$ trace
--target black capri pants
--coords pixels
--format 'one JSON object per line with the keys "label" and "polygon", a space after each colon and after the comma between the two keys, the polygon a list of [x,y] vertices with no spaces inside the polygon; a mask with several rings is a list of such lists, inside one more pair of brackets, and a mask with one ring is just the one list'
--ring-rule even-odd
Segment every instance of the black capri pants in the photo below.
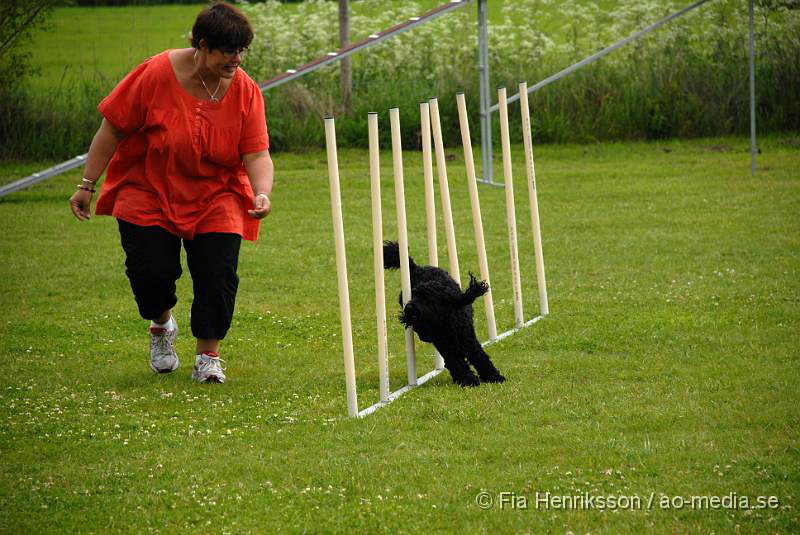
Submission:
{"label": "black capri pants", "polygon": [[191,309],[191,330],[194,337],[202,339],[223,339],[231,325],[239,279],[237,273],[241,236],[229,233],[212,233],[198,234],[191,240],[182,239],[157,226],[140,226],[118,219],[121,243],[126,255],[126,271],[140,314],[144,319],[153,320],[166,311],[173,308],[177,302],[175,283],[182,273],[180,260],[181,240],[186,251],[188,267],[192,278],[194,298]]}

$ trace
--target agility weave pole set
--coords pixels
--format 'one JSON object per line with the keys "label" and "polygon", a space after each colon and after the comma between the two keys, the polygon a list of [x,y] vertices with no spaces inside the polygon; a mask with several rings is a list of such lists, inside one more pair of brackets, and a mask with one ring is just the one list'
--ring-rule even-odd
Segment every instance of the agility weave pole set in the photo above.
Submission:
{"label": "agility weave pole set", "polygon": [[[371,190],[377,339],[380,401],[359,412],[358,408],[341,194],[334,117],[324,118],[337,272],[348,412],[351,417],[364,417],[393,401],[406,392],[426,382],[444,370],[443,359],[437,354],[434,360],[434,370],[417,378],[414,336],[410,326],[405,329],[407,385],[390,393],[383,251],[383,242],[377,112],[370,112],[368,116],[369,150]],[[501,87],[498,92],[507,220],[515,317],[515,328],[497,335],[489,272],[465,99],[463,93],[456,94],[474,231],[481,278],[490,285],[484,297],[485,314],[489,339],[483,345],[494,343],[536,322],[549,313],[542,249],[528,101],[527,83],[519,85],[525,158],[536,273],[539,293],[539,315],[525,322],[523,311],[508,120],[506,89]],[[450,196],[437,98],[420,104],[422,153],[429,265],[438,266],[431,138],[434,147],[448,254],[450,275],[461,285]],[[402,298],[403,307],[411,298],[411,289],[399,109],[393,108],[389,110],[390,119]]]}

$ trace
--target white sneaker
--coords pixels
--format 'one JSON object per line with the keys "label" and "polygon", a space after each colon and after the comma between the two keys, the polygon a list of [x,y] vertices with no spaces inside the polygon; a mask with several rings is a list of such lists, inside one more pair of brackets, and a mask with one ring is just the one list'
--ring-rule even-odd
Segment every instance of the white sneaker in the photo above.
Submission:
{"label": "white sneaker", "polygon": [[157,373],[168,373],[177,369],[179,365],[179,360],[173,345],[177,337],[178,331],[178,327],[174,317],[170,319],[171,328],[167,327],[150,326],[150,367]]}
{"label": "white sneaker", "polygon": [[201,354],[196,356],[196,360],[192,375],[193,379],[201,383],[209,382],[220,383],[224,383],[226,379],[219,357],[206,354]]}

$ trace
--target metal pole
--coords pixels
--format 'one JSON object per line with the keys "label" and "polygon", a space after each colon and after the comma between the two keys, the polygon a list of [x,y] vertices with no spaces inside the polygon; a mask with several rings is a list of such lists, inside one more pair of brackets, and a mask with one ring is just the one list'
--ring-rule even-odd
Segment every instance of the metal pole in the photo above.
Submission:
{"label": "metal pole", "polygon": [[488,43],[488,29],[487,0],[478,0],[478,56],[479,78],[480,108],[481,144],[482,154],[482,170],[483,176],[481,182],[491,185],[500,185],[493,182],[492,142],[491,137],[491,120],[489,84]]}
{"label": "metal pole", "polygon": [[60,174],[75,168],[85,165],[88,152],[39,172],[33,174],[4,186],[0,187],[0,197],[28,187],[36,183]]}
{"label": "metal pole", "polygon": [[[590,56],[583,59],[555,74],[539,82],[527,89],[528,94],[535,92],[547,85],[556,81],[598,60],[619,48],[659,28],[669,22],[710,1],[711,0],[700,0],[690,5],[623,39]],[[510,104],[520,99],[520,95],[516,94],[507,99],[507,103]],[[500,107],[496,104],[489,108],[491,112],[495,111]]]}
{"label": "metal pole", "polygon": [[754,2],[751,0],[749,2],[749,78],[750,100],[751,145],[751,174],[755,176],[756,168],[756,155],[757,151],[756,142],[756,124],[755,101],[755,47],[754,24]]}
{"label": "metal pole", "polygon": [[384,30],[370,35],[366,38],[338,50],[330,52],[296,68],[291,69],[264,82],[259,85],[262,92],[314,71],[330,63],[338,61],[359,51],[378,44],[401,33],[431,21],[449,12],[467,5],[468,0],[451,0],[449,2],[433,9],[419,16],[412,17],[408,20]]}

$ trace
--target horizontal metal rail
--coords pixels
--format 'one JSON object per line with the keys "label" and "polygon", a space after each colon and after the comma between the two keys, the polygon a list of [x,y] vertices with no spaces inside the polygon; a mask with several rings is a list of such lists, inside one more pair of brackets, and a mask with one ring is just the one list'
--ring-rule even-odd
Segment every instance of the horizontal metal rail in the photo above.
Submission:
{"label": "horizontal metal rail", "polygon": [[[454,10],[469,4],[473,0],[450,0],[449,2],[431,10],[418,17],[413,17],[386,30],[373,34],[362,40],[318,58],[295,69],[291,69],[258,85],[262,92],[314,71],[328,64],[338,61],[355,53],[384,41],[398,34],[430,21]],[[0,188],[0,197],[28,187],[34,184],[85,164],[88,152],[45,170],[33,174]]]}
{"label": "horizontal metal rail", "polygon": [[[641,30],[634,33],[629,36],[586,58],[547,78],[528,88],[527,92],[530,94],[570,74],[575,71],[600,59],[615,50],[659,28],[668,22],[683,15],[711,0],[701,0],[676,12]],[[506,100],[508,104],[519,100],[519,92]],[[499,110],[499,103],[490,107],[489,111],[492,112]]]}
{"label": "horizontal metal rail", "polygon": [[418,17],[412,17],[406,21],[391,27],[384,31],[372,34],[366,38],[338,50],[329,53],[294,69],[291,69],[260,84],[260,89],[264,91],[314,71],[324,66],[342,59],[362,50],[380,43],[403,32],[430,21],[456,9],[463,7],[473,0],[450,0],[450,2],[433,9]]}
{"label": "horizontal metal rail", "polygon": [[31,175],[1,187],[0,188],[0,197],[28,187],[36,183],[52,177],[67,171],[84,165],[88,154],[83,154],[44,170],[34,173]]}

